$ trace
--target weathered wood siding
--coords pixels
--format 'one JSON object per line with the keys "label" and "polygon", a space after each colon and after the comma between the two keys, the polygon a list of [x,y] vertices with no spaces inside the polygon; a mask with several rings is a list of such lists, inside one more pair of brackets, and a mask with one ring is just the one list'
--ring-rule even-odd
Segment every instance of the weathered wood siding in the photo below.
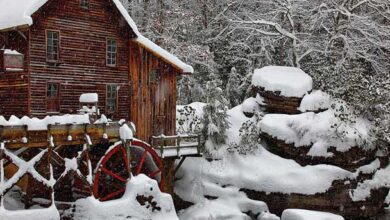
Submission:
{"label": "weathered wood siding", "polygon": [[[60,113],[69,113],[79,108],[78,99],[81,93],[97,92],[99,96],[99,108],[103,114],[106,109],[106,88],[108,84],[115,84],[119,86],[118,95],[118,110],[114,116],[115,119],[123,118],[129,119],[130,91],[128,74],[129,70],[128,59],[129,49],[128,45],[132,32],[125,21],[111,1],[91,0],[89,9],[84,9],[79,6],[79,0],[52,0],[33,15],[34,23],[30,28],[30,51],[31,59],[30,63],[31,81],[31,112],[33,116],[46,116],[46,83],[60,83]],[[54,65],[46,62],[45,34],[48,29],[60,32],[60,46],[59,65]],[[117,42],[117,67],[106,67],[106,38],[114,38]]]}
{"label": "weathered wood siding", "polygon": [[[1,69],[2,63],[0,66],[0,115],[1,115],[7,118],[13,115],[20,117],[28,114],[29,104],[29,85],[28,62],[29,58],[28,45],[28,32],[21,32],[11,31],[6,33],[2,33],[2,37],[0,39],[0,48],[3,48],[3,46],[8,49],[16,50],[24,55],[24,59],[25,67],[23,72],[7,72]],[[4,54],[0,53],[0,62],[3,62],[2,55]],[[27,39],[23,38],[21,34],[23,34]]]}
{"label": "weathered wood siding", "polygon": [[[159,134],[171,135],[175,134],[176,116],[176,79],[177,71],[134,42],[130,42],[130,62],[131,66],[130,71],[132,86],[132,92],[131,101],[132,105],[131,110],[131,119],[135,124],[137,128],[137,136],[141,139],[150,142],[150,137],[153,135],[161,135]],[[155,82],[151,82],[150,77],[152,70],[159,70],[158,78]]]}
{"label": "weathered wood siding", "polygon": [[28,115],[28,74],[25,72],[19,73],[21,72],[0,72],[0,115],[8,118],[12,115],[15,115],[19,117],[26,115]]}

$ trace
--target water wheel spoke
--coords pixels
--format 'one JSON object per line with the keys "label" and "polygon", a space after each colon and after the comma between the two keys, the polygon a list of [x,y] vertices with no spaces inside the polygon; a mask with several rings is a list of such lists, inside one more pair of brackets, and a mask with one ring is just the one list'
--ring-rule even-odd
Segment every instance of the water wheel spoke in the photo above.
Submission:
{"label": "water wheel spoke", "polygon": [[139,175],[141,171],[147,155],[148,151],[145,150],[141,157],[140,164],[139,162],[138,168],[136,174],[137,175]]}
{"label": "water wheel spoke", "polygon": [[116,179],[120,180],[122,182],[126,182],[126,179],[125,179],[119,175],[109,170],[104,167],[101,167],[101,171],[102,171],[107,174],[115,178]]}
{"label": "water wheel spoke", "polygon": [[116,191],[111,193],[104,197],[99,200],[101,201],[105,201],[110,199],[124,192],[125,190],[125,188],[121,188],[123,189],[120,189]]}
{"label": "water wheel spoke", "polygon": [[157,174],[161,172],[161,170],[156,170],[156,171],[150,174],[149,176],[150,178],[154,178]]}

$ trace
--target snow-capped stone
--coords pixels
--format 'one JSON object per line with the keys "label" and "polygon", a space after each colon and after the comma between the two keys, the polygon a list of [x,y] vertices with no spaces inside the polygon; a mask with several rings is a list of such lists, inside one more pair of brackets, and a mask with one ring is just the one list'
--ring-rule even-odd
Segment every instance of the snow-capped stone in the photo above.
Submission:
{"label": "snow-capped stone", "polygon": [[241,106],[243,112],[246,113],[254,113],[254,112],[259,110],[259,103],[258,103],[256,98],[251,97],[251,98],[246,99]]}
{"label": "snow-capped stone", "polygon": [[281,96],[288,97],[302,97],[308,92],[312,90],[312,86],[313,82],[311,77],[301,70],[301,69],[293,67],[273,66],[268,66],[263,68],[255,70],[252,80],[252,85],[263,88],[267,91],[277,92],[279,91]]}
{"label": "snow-capped stone", "polygon": [[307,94],[304,96],[298,109],[302,112],[313,111],[326,110],[330,108],[331,103],[331,99],[330,95],[326,93],[319,90],[315,90],[309,94]]}

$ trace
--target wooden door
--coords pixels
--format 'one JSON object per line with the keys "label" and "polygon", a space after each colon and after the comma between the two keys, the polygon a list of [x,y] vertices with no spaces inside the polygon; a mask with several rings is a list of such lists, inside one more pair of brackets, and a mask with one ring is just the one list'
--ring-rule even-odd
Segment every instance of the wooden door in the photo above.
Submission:
{"label": "wooden door", "polygon": [[47,112],[59,112],[59,84],[57,83],[48,83],[47,85],[46,108]]}

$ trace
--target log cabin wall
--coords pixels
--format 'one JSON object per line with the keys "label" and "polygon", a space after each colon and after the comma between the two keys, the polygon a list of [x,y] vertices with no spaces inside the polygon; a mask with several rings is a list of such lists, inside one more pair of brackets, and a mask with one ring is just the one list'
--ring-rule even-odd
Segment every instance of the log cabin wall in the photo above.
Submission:
{"label": "log cabin wall", "polygon": [[[96,92],[99,96],[99,107],[102,113],[106,113],[106,86],[112,84],[119,86],[117,112],[113,115],[114,119],[129,118],[130,98],[130,84],[128,76],[129,68],[129,50],[128,46],[132,33],[127,24],[111,1],[101,0],[90,0],[88,9],[80,8],[80,0],[51,0],[33,15],[34,23],[30,28],[30,45],[31,99],[31,116],[44,116],[48,114],[47,109],[46,93],[47,83],[59,83],[59,113],[71,113],[79,108],[79,96],[83,93]],[[59,31],[60,40],[59,55],[59,62],[55,64],[46,62],[46,30],[52,30]],[[115,67],[107,67],[106,62],[106,38],[116,39],[117,45],[117,63]]]}
{"label": "log cabin wall", "polygon": [[[0,37],[0,48],[12,49],[24,54],[24,71],[6,71],[1,69],[2,63],[0,66],[0,115],[1,115],[7,118],[13,115],[20,117],[24,116],[29,114],[29,85],[28,62],[29,58],[28,45],[28,38],[29,40],[28,32],[22,31],[19,32],[15,31],[9,31],[11,32],[2,33],[2,37]],[[3,63],[3,54],[4,53],[0,52],[0,62]]]}
{"label": "log cabin wall", "polygon": [[137,128],[137,137],[150,143],[150,137],[153,135],[161,135],[159,134],[171,135],[175,134],[176,130],[176,77],[179,72],[135,42],[131,41],[130,44],[130,78],[132,83],[131,110],[131,119],[135,124]]}

